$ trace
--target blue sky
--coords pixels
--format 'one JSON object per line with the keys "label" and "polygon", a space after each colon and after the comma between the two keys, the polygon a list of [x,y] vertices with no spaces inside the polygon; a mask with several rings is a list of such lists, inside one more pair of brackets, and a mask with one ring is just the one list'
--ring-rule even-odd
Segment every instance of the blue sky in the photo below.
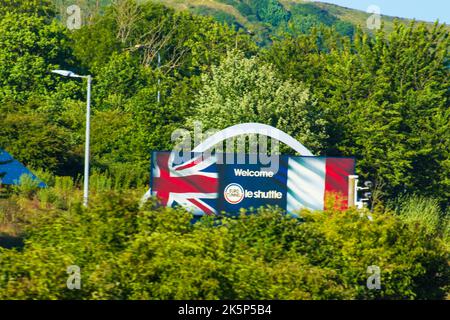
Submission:
{"label": "blue sky", "polygon": [[381,10],[381,14],[407,18],[414,18],[418,20],[431,21],[433,22],[438,19],[442,23],[450,24],[450,0],[321,0],[321,2],[333,3],[338,5],[361,10],[365,12],[370,5],[377,5]]}

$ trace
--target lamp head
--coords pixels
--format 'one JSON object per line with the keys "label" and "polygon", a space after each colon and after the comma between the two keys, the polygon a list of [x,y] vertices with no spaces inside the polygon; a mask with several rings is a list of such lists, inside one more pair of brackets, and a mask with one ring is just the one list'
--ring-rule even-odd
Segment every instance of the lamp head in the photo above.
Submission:
{"label": "lamp head", "polygon": [[77,78],[82,77],[78,75],[71,71],[65,70],[52,70],[52,73],[54,73],[62,76],[69,77]]}

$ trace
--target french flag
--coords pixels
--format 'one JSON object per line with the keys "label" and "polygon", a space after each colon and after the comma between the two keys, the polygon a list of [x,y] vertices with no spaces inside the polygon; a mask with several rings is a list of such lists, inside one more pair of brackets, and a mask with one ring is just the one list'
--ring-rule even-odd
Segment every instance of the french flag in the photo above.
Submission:
{"label": "french flag", "polygon": [[326,206],[328,197],[333,197],[339,199],[336,203],[339,209],[346,209],[348,206],[349,176],[354,175],[355,169],[355,160],[351,158],[313,157],[290,157],[288,161],[287,192],[287,212],[293,212],[305,208],[313,210],[321,210],[328,209]]}

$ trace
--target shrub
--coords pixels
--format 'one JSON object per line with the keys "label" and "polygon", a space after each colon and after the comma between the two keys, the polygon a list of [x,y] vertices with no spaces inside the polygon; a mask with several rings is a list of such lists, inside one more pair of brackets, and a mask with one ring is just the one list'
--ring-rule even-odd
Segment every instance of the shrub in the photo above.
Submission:
{"label": "shrub", "polygon": [[34,195],[35,195],[39,188],[39,181],[35,179],[31,176],[27,174],[23,174],[20,178],[19,180],[19,184],[15,186],[14,185],[15,192],[21,196],[31,199]]}
{"label": "shrub", "polygon": [[394,207],[396,212],[402,220],[409,224],[416,224],[418,223],[424,227],[428,233],[435,234],[440,231],[440,225],[442,214],[439,204],[439,200],[420,196],[401,196],[394,202],[398,203],[394,205]]}
{"label": "shrub", "polygon": [[[372,214],[372,221],[359,210],[313,212],[301,211],[299,219],[287,216],[272,208],[260,209],[256,215],[245,212],[236,217],[206,217],[193,224],[191,214],[179,209],[167,209],[151,205],[139,208],[138,191],[130,190],[125,193],[111,191],[94,194],[87,210],[75,199],[68,210],[39,207],[32,209],[33,218],[25,229],[25,246],[22,251],[0,249],[0,299],[379,299],[443,299],[449,290],[448,247],[439,234],[431,235],[421,219],[413,224],[407,223],[397,215],[389,211]],[[82,289],[70,291],[66,287],[67,275],[66,270],[69,265],[77,265],[81,268]],[[367,289],[367,267],[377,265],[381,271],[381,290]]]}

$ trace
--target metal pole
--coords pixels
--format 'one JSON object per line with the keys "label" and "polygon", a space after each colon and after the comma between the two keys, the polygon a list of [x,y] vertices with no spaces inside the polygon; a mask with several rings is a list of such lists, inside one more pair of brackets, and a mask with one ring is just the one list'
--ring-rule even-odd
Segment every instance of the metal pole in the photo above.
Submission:
{"label": "metal pole", "polygon": [[90,113],[91,87],[91,83],[92,79],[90,75],[87,78],[87,99],[86,122],[86,132],[85,151],[85,155],[84,178],[84,186],[83,204],[86,208],[88,204],[89,182],[89,169],[90,147]]}
{"label": "metal pole", "polygon": [[357,207],[358,204],[356,203],[358,202],[357,195],[357,190],[358,180],[359,176],[355,175],[351,175],[347,178],[349,178],[349,191],[348,202],[348,207]]}
{"label": "metal pole", "polygon": [[[160,101],[160,97],[161,99],[160,90],[160,85],[161,79],[160,81],[160,77],[158,74],[158,85],[157,102],[159,105]],[[161,57],[159,51],[157,56],[158,58],[158,72],[159,72],[161,64]]]}

